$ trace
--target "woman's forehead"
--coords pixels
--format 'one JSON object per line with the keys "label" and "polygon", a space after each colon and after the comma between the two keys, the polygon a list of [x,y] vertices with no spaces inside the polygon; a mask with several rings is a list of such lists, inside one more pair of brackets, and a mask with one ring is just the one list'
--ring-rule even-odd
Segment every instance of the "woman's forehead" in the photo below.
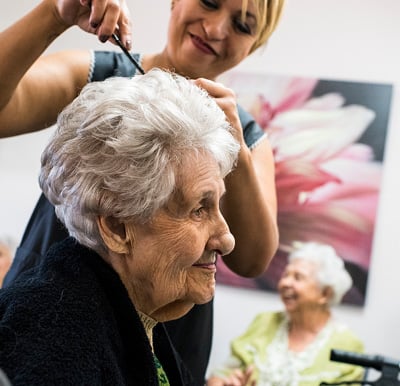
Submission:
{"label": "woman's forehead", "polygon": [[308,276],[313,276],[317,268],[315,263],[307,259],[299,258],[297,258],[291,261],[290,261],[287,267],[288,270],[291,270],[300,272]]}

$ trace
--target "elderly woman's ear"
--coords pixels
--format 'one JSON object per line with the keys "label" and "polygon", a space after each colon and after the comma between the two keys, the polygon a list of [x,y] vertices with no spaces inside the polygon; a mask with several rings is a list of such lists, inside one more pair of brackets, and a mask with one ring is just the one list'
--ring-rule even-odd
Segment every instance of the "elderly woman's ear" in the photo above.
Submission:
{"label": "elderly woman's ear", "polygon": [[332,288],[333,287],[327,286],[325,287],[324,287],[322,291],[322,295],[321,302],[326,305],[328,306],[331,305],[332,300],[334,296],[334,292]]}
{"label": "elderly woman's ear", "polygon": [[114,218],[110,217],[98,216],[97,222],[100,234],[107,248],[111,251],[115,253],[123,254],[128,253],[131,249],[133,242],[130,237],[132,232],[127,232],[125,224]]}

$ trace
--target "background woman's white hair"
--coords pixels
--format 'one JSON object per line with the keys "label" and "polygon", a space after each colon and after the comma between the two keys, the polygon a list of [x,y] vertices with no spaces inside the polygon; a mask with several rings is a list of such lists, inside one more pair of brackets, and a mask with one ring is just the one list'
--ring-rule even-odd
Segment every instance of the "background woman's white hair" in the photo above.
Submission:
{"label": "background woman's white hair", "polygon": [[289,254],[288,259],[290,262],[296,259],[301,259],[309,261],[316,265],[316,278],[319,284],[323,287],[330,287],[333,291],[333,296],[331,300],[331,305],[340,303],[344,295],[352,286],[352,278],[345,268],[343,259],[338,256],[335,250],[332,246],[314,242],[308,242],[304,243],[300,242],[294,242],[294,250]]}
{"label": "background woman's white hair", "polygon": [[97,230],[96,220],[99,215],[115,217],[123,221],[148,221],[154,213],[166,203],[175,188],[176,172],[180,167],[190,168],[190,162],[198,153],[207,152],[219,163],[222,178],[233,168],[240,146],[232,135],[224,113],[206,92],[181,76],[155,69],[142,76],[136,76],[131,79],[114,77],[102,82],[88,84],[77,98],[59,115],[56,132],[42,154],[42,164],[39,182],[43,192],[56,209],[56,214],[66,226],[70,234],[83,244],[99,251],[105,247]]}

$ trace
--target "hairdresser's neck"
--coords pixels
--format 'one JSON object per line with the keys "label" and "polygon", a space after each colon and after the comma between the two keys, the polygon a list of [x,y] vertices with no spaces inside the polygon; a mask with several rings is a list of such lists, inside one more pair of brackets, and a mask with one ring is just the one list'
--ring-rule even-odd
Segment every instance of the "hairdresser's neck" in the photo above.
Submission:
{"label": "hairdresser's neck", "polygon": [[190,72],[190,69],[185,70],[181,68],[175,63],[172,62],[168,55],[166,50],[162,51],[163,52],[152,54],[145,54],[142,59],[142,66],[145,72],[146,72],[155,67],[163,69],[172,71],[178,73],[183,76],[188,78],[195,79],[201,77],[207,78],[212,80],[216,80],[216,76],[209,76],[204,73],[198,73]]}

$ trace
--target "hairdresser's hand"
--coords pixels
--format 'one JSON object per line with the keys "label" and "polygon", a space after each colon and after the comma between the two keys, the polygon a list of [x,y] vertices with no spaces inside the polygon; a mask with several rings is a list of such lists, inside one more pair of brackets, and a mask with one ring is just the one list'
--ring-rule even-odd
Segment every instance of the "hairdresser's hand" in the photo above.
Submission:
{"label": "hairdresser's hand", "polygon": [[130,13],[125,0],[56,0],[56,9],[62,22],[69,26],[77,25],[83,30],[90,33],[96,34],[101,42],[105,42],[111,37],[112,33],[116,32],[125,46],[129,49],[131,48],[131,26]]}
{"label": "hairdresser's hand", "polygon": [[199,78],[195,80],[194,79],[194,83],[208,92],[215,100],[221,109],[224,111],[228,121],[234,129],[234,133],[235,137],[242,146],[244,143],[243,130],[240,121],[237,108],[237,101],[236,96],[233,90],[224,86],[220,83],[216,82],[203,78]]}
{"label": "hairdresser's hand", "polygon": [[215,376],[210,377],[207,381],[207,386],[256,386],[256,381],[251,379],[254,369],[251,365],[244,371],[240,369],[235,369],[229,376],[222,378]]}

